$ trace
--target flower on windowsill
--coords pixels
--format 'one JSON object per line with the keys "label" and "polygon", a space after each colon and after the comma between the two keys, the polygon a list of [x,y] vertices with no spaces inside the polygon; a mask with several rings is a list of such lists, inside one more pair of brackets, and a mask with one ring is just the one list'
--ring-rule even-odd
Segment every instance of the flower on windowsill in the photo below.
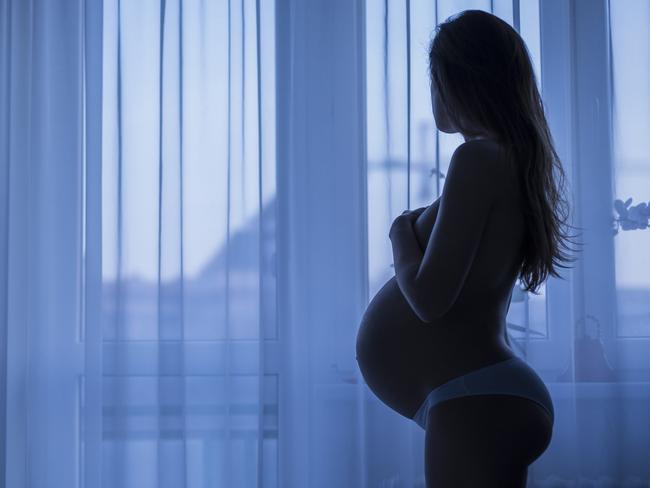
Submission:
{"label": "flower on windowsill", "polygon": [[433,167],[435,168],[431,168],[429,174],[430,177],[433,177],[437,172],[443,180],[445,178],[445,174],[440,171],[437,168]]}
{"label": "flower on windowsill", "polygon": [[650,209],[650,203],[642,202],[634,206],[630,206],[633,198],[629,198],[624,202],[617,198],[614,203],[614,207],[619,216],[613,219],[615,226],[613,229],[613,235],[617,234],[619,229],[626,230],[645,229],[649,227]]}

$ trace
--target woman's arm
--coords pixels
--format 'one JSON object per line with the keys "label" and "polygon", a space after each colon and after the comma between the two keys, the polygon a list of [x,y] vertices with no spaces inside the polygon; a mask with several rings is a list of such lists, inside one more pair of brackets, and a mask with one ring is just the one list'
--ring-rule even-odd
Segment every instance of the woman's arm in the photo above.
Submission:
{"label": "woman's arm", "polygon": [[461,144],[453,154],[433,227],[423,252],[416,234],[416,225],[408,218],[397,218],[391,230],[396,280],[403,294],[413,310],[423,322],[431,322],[445,314],[454,303],[464,283],[474,258],[491,209],[503,183],[504,162],[495,146],[489,141],[476,140]]}

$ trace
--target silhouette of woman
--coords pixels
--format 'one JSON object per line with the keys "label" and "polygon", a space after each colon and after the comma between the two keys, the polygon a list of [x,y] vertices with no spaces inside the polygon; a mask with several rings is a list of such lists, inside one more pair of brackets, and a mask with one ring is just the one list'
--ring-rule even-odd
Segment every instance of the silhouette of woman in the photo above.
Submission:
{"label": "silhouette of woman", "polygon": [[358,364],[365,380],[375,395],[391,408],[418,423],[425,431],[425,476],[428,487],[525,487],[529,465],[547,449],[552,437],[554,421],[553,402],[542,380],[526,361],[516,356],[507,341],[506,320],[513,288],[518,278],[526,290],[534,293],[550,274],[559,278],[556,267],[573,260],[564,253],[569,206],[564,194],[564,173],[552,141],[527,48],[516,30],[496,16],[479,10],[465,10],[437,26],[429,48],[429,63],[432,110],[438,128],[447,133],[461,132],[465,140],[452,155],[442,195],[430,205],[396,217],[388,234],[392,244],[395,272],[369,303],[359,328],[356,347]]}

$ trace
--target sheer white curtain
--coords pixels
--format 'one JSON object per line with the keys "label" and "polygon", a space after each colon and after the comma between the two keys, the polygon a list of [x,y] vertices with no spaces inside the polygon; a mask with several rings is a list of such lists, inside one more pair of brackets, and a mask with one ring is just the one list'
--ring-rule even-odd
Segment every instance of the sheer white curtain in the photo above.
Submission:
{"label": "sheer white curtain", "polygon": [[[101,4],[72,2],[61,2],[0,1],[0,128],[1,167],[0,202],[1,256],[0,261],[0,365],[1,431],[0,484],[9,487],[38,486],[76,486],[82,471],[83,442],[98,433],[82,413],[96,402],[83,395],[85,386],[97,393],[93,367],[85,369],[85,360],[100,361],[99,350],[90,343],[99,333],[98,276],[89,273],[99,267],[96,233],[84,223],[85,179],[96,181],[100,154],[100,90]],[[87,459],[90,464],[102,456],[97,449]],[[87,211],[94,212],[99,208],[93,197]],[[92,303],[93,311],[83,306]]]}
{"label": "sheer white curtain", "polygon": [[278,356],[271,344],[278,338],[275,280],[275,71],[274,2],[238,1],[125,1],[49,2],[4,0],[0,2],[2,183],[0,187],[2,352],[1,485],[11,487],[87,487],[278,486]]}
{"label": "sheer white curtain", "polygon": [[5,487],[297,487],[365,486],[362,389],[354,352],[356,331],[366,297],[365,186],[363,2],[235,0],[94,0],[67,2],[0,0],[0,162],[0,318],[0,478]]}
{"label": "sheer white curtain", "polygon": [[164,1],[138,2],[104,0],[102,205],[103,357],[103,481],[110,486],[258,486],[277,477],[277,365],[265,362],[265,341],[277,338],[273,266],[275,257],[274,32],[274,2],[236,1]]}
{"label": "sheer white curtain", "polygon": [[[512,348],[532,365],[547,384],[556,406],[556,422],[551,446],[529,469],[529,486],[549,487],[592,486],[633,487],[649,486],[650,426],[646,414],[650,406],[650,308],[650,261],[647,257],[650,154],[647,137],[650,120],[648,73],[650,69],[650,2],[615,0],[451,0],[394,2],[387,0],[366,1],[369,283],[370,297],[393,273],[388,231],[392,220],[405,209],[427,205],[439,195],[452,151],[463,141],[459,134],[443,134],[435,129],[429,97],[426,49],[433,25],[462,10],[476,8],[495,13],[518,30],[528,46],[558,152],[568,175],[575,225],[582,227],[585,249],[574,268],[563,272],[563,279],[550,278],[538,297],[515,290],[507,319]],[[423,433],[408,420],[395,414],[369,393],[366,426],[376,443],[367,453],[369,486],[421,486]]]}

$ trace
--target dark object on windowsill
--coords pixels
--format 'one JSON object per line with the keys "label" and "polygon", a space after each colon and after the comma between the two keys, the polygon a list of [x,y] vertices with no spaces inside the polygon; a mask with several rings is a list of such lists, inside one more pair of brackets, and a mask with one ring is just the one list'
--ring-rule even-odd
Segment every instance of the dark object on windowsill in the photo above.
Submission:
{"label": "dark object on windowsill", "polygon": [[600,325],[597,319],[591,315],[587,315],[585,319],[590,319],[589,325],[584,318],[578,320],[575,327],[576,337],[575,337],[573,354],[566,369],[557,378],[557,382],[612,382],[617,380],[616,375],[606,356],[600,333]]}

